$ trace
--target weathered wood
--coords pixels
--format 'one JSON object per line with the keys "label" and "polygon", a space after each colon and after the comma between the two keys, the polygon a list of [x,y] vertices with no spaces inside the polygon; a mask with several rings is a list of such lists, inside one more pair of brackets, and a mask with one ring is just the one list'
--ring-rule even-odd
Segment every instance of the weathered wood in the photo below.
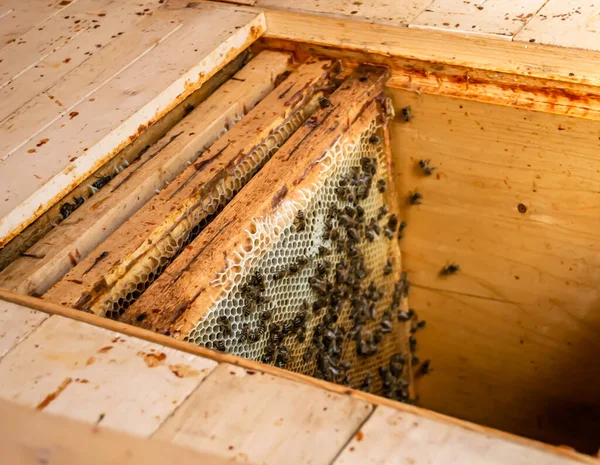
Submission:
{"label": "weathered wood", "polygon": [[461,98],[561,115],[577,116],[600,121],[600,98],[598,86],[576,84],[559,80],[542,79],[525,75],[483,70],[463,65],[458,66],[445,64],[441,65],[431,61],[413,59],[390,53],[369,52],[284,40],[268,38],[260,41],[256,47],[294,52],[299,57],[319,55],[341,60],[346,70],[351,70],[360,64],[366,62],[388,67],[392,74],[387,86],[414,92]]}
{"label": "weathered wood", "polygon": [[160,274],[159,267],[164,265],[163,260],[169,260],[183,247],[193,228],[214,216],[268,158],[270,151],[277,148],[277,137],[287,138],[288,126],[301,124],[316,104],[313,98],[338,70],[332,61],[317,60],[303,65],[283,82],[242,120],[205,152],[196,162],[181,173],[173,182],[157,195],[46,294],[44,298],[103,314],[121,299],[130,300],[129,294],[138,283],[151,284],[150,273]]}
{"label": "weathered wood", "polygon": [[[598,213],[600,185],[597,180],[599,123],[465,101],[396,91],[392,92],[396,109],[410,106],[413,119],[408,123],[397,121],[392,126],[392,141],[404,219],[408,224],[402,244],[404,266],[414,286],[410,296],[411,307],[428,322],[428,329],[418,338],[421,343],[420,358],[431,358],[433,371],[417,388],[424,406],[469,420],[551,442],[570,441],[588,451],[598,443],[567,420],[575,415],[581,425],[597,425],[600,418],[600,372],[594,360],[600,350],[598,300],[599,277],[595,271],[600,245]],[[440,277],[441,268],[453,261],[461,267],[455,276]],[[407,198],[415,189],[424,196],[421,205],[409,206]],[[426,176],[417,164],[423,158],[436,168],[432,176]]]}
{"label": "weathered wood", "polygon": [[14,42],[21,36],[37,25],[43,25],[45,21],[60,13],[70,6],[72,2],[66,3],[61,0],[30,0],[26,2],[19,0],[5,0],[0,7],[0,49],[4,48]]}
{"label": "weathered wood", "polygon": [[280,52],[263,52],[176,125],[159,141],[151,147],[133,164],[125,169],[87,202],[27,251],[27,256],[21,257],[0,273],[0,287],[24,293],[41,295],[45,292],[72,268],[76,262],[85,257],[159,190],[160,190],[220,136],[227,127],[231,126],[271,90],[277,77],[287,69],[289,55]]}
{"label": "weathered wood", "polygon": [[363,22],[347,22],[321,16],[271,10],[264,10],[268,23],[266,37],[340,48],[347,52],[360,51],[395,58],[404,58],[424,61],[443,66],[464,66],[468,68],[583,84],[600,85],[600,70],[597,66],[600,53],[586,50],[569,49],[567,54],[564,48],[509,41],[501,41],[491,38],[398,27],[381,24],[376,25]]}
{"label": "weathered wood", "polygon": [[370,464],[429,464],[460,465],[470,463],[485,465],[504,465],[508,464],[525,465],[536,463],[551,465],[566,465],[580,463],[579,460],[553,454],[541,448],[530,447],[490,435],[480,434],[464,429],[434,421],[409,413],[402,413],[386,407],[377,407],[372,415],[347,445],[334,463],[338,465],[347,464],[365,465]]}
{"label": "weathered wood", "polygon": [[216,365],[213,361],[183,353],[59,316],[52,316],[25,340],[6,355],[0,363],[0,397],[41,410],[57,413],[90,423],[141,436],[148,436],[178,407]]}
{"label": "weathered wood", "polygon": [[[211,223],[198,238],[181,253],[168,269],[129,309],[122,317],[122,321],[159,331],[167,331],[179,338],[185,337],[203,315],[225,290],[223,285],[216,285],[212,283],[219,273],[230,266],[229,257],[248,240],[245,233],[253,218],[275,214],[282,201],[302,195],[302,186],[311,186],[314,179],[320,172],[318,162],[326,151],[350,126],[370,101],[381,93],[383,84],[389,75],[380,69],[365,68],[330,96],[331,105],[315,113],[310,124],[301,127],[273,157],[266,168],[259,172],[244,192],[225,208],[224,212]],[[291,156],[295,157],[293,163],[289,160]],[[138,318],[142,313],[146,317]],[[159,312],[151,311],[160,308]]]}
{"label": "weathered wood", "polygon": [[74,198],[88,199],[99,191],[90,187],[104,177],[127,176],[127,166],[139,162],[141,157],[147,152],[148,148],[159,140],[192,109],[200,104],[237,71],[242,67],[250,55],[248,49],[238,55],[198,89],[157,122],[143,131],[134,141],[123,149],[108,162],[100,167],[65,197],[59,201],[28,226],[0,250],[0,271],[17,259],[39,240],[64,220],[62,209],[67,203],[73,206]]}
{"label": "weathered wood", "polygon": [[[130,28],[103,47],[94,52],[88,59],[38,95],[30,97],[19,110],[13,113],[0,123],[0,152],[3,159],[29,142],[45,129],[49,127],[78,104],[90,98],[95,98],[92,94],[116,78],[143,56],[149,53],[158,45],[181,27],[181,21],[175,10],[160,8],[151,16],[143,16],[141,22]],[[21,97],[17,94],[12,97],[17,98]]]}
{"label": "weathered wood", "polygon": [[[570,0],[549,0],[514,39],[518,41],[546,44],[600,51],[600,43],[598,39],[600,32],[600,13],[598,9],[598,3],[593,0],[578,1]],[[579,70],[575,65],[571,71],[577,75]]]}
{"label": "weathered wood", "polygon": [[486,35],[503,38],[510,40],[533,18],[538,10],[548,1],[546,0],[479,0],[471,2],[466,2],[462,0],[435,0],[415,19],[411,22],[410,27],[474,34]]}
{"label": "weathered wood", "polygon": [[340,18],[371,22],[375,23],[392,24],[396,26],[406,26],[412,21],[430,4],[432,0],[398,0],[388,3],[383,3],[377,0],[365,0],[360,2],[348,0],[329,0],[325,3],[318,0],[301,0],[293,2],[286,0],[258,0],[255,6],[260,7],[307,13],[334,18]]}
{"label": "weathered wood", "polygon": [[[174,14],[182,14],[181,26],[148,53],[139,59],[120,74],[120,78],[111,80],[93,94],[94,101],[88,99],[71,108],[69,112],[35,137],[48,142],[40,146],[27,144],[15,152],[0,164],[3,176],[1,195],[6,200],[0,204],[0,244],[4,244],[95,170],[128,144],[145,128],[163,116],[189,95],[250,44],[264,31],[265,26],[263,13],[232,11],[232,7],[216,6],[201,2],[184,9],[184,14],[179,10]],[[28,165],[27,176],[21,173],[22,164]],[[156,74],[156,63],[161,63],[161,73]],[[213,31],[207,41],[206,31]],[[184,48],[190,53],[177,53]]]}
{"label": "weathered wood", "polygon": [[228,363],[245,369],[276,376],[285,379],[317,387],[325,391],[344,395],[350,398],[362,400],[378,406],[385,406],[403,414],[410,414],[446,425],[454,429],[459,429],[476,433],[520,445],[527,448],[542,450],[554,455],[568,458],[574,460],[578,463],[597,464],[595,458],[579,454],[568,448],[551,446],[526,439],[522,437],[496,430],[413,406],[396,402],[374,395],[296,373],[227,354],[215,352],[202,347],[149,331],[45,301],[41,299],[5,291],[0,289],[0,299],[39,310],[52,315],[58,315],[133,337],[172,348],[185,353],[193,354],[222,363]]}
{"label": "weathered wood", "polygon": [[279,464],[289,462],[300,464],[329,464],[373,409],[373,405],[339,394],[330,393],[302,383],[289,381],[275,376],[226,364],[220,364],[176,413],[162,425],[153,438],[227,457],[233,461],[247,461],[264,464]]}
{"label": "weathered wood", "polygon": [[[11,66],[15,71],[17,77],[7,76],[0,81],[0,85],[5,84],[0,90],[0,99],[3,103],[0,109],[0,122],[13,113],[39,94],[51,88],[54,84],[83,63],[91,56],[125,33],[129,29],[134,28],[146,18],[146,14],[152,14],[161,4],[156,0],[147,0],[143,3],[80,0],[72,6],[37,28],[35,34],[45,46],[51,45],[53,50],[45,50],[36,58],[35,65],[30,65],[22,60],[33,60],[33,54],[23,49],[23,45],[14,44],[14,54],[17,59],[8,59]],[[57,48],[52,42],[52,30],[58,25],[57,32],[65,43]],[[3,55],[8,52],[8,47],[0,51],[0,60],[8,61]],[[31,46],[30,39],[27,35],[18,39]],[[54,106],[56,111],[60,111],[60,107],[54,102],[49,102]],[[71,36],[67,42],[64,36]],[[0,159],[4,158],[5,154],[1,154]],[[28,126],[29,131],[35,128]],[[11,82],[4,82],[9,78]],[[61,103],[68,106],[68,102]]]}
{"label": "weathered wood", "polygon": [[12,303],[4,301],[0,301],[0,359],[14,347],[24,339],[47,318],[47,314]]}
{"label": "weathered wood", "polygon": [[158,441],[143,439],[112,431],[101,426],[87,424],[58,416],[36,411],[0,399],[0,446],[2,450],[3,462],[13,465],[36,465],[42,463],[59,463],[63,465],[79,465],[84,457],[87,465],[162,465],[166,463],[176,463],[182,465],[197,465],[201,463],[223,465],[230,462],[215,455],[197,452]]}

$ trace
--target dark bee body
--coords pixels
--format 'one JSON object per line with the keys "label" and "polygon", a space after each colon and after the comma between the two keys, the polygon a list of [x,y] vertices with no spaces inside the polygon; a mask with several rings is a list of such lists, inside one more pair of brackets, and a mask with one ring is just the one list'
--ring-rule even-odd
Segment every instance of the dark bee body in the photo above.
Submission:
{"label": "dark bee body", "polygon": [[377,187],[379,191],[379,192],[383,193],[386,192],[386,184],[385,180],[381,179],[377,181]]}
{"label": "dark bee body", "polygon": [[374,144],[376,144],[380,142],[382,140],[376,135],[374,134],[369,137],[369,143]]}
{"label": "dark bee body", "polygon": [[430,365],[431,361],[429,360],[425,360],[419,368],[419,374],[424,375],[430,373],[431,370]]}
{"label": "dark bee body", "polygon": [[415,333],[419,330],[425,328],[426,324],[426,320],[422,320],[417,322],[416,322],[411,329],[411,333]]}
{"label": "dark bee body", "polygon": [[440,272],[441,275],[450,275],[455,274],[458,270],[459,272],[460,266],[457,264],[454,263],[444,266]]}
{"label": "dark bee body", "polygon": [[321,108],[327,108],[331,106],[331,104],[330,100],[325,97],[320,97],[319,100],[319,104]]}
{"label": "dark bee body", "polygon": [[299,210],[294,221],[294,225],[297,232],[304,231],[306,227],[306,219],[303,211]]}
{"label": "dark bee body", "polygon": [[401,111],[402,118],[404,121],[405,122],[409,123],[412,119],[412,114],[410,106],[409,106],[402,108]]}
{"label": "dark bee body", "polygon": [[391,260],[389,258],[386,262],[385,266],[383,271],[384,275],[388,275],[392,273],[393,271],[393,265]]}
{"label": "dark bee body", "polygon": [[223,352],[225,352],[226,348],[224,340],[220,339],[219,339],[215,341],[215,348],[220,351]]}
{"label": "dark bee body", "polygon": [[421,204],[421,201],[423,197],[419,192],[416,191],[409,195],[409,203],[412,205],[417,205]]}
{"label": "dark bee body", "polygon": [[425,175],[431,175],[435,169],[435,167],[431,167],[429,164],[430,162],[429,158],[428,160],[423,160],[423,159],[418,162],[420,167]]}
{"label": "dark bee body", "polygon": [[360,386],[360,390],[366,392],[371,392],[372,386],[372,377],[371,373],[366,373]]}
{"label": "dark bee body", "polygon": [[230,318],[222,315],[217,318],[217,322],[222,333],[227,336],[231,335],[233,331],[232,330]]}
{"label": "dark bee body", "polygon": [[238,335],[238,342],[241,343],[245,343],[248,339],[249,331],[249,327],[247,323],[244,323],[241,330]]}

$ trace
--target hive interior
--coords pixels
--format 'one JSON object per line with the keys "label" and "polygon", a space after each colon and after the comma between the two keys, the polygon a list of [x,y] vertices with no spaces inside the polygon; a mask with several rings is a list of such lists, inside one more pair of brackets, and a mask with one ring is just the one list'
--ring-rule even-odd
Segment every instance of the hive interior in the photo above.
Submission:
{"label": "hive interior", "polygon": [[[382,121],[380,117],[368,123],[357,139],[340,138],[324,157],[322,182],[313,189],[305,190],[302,201],[288,204],[285,210],[263,221],[253,223],[248,231],[250,249],[215,280],[235,283],[225,295],[208,309],[205,315],[185,337],[187,341],[289,369],[293,371],[379,393],[383,392],[383,378],[379,373],[379,367],[388,367],[392,355],[397,354],[393,372],[402,366],[405,391],[393,393],[398,399],[408,400],[407,375],[403,362],[406,354],[405,338],[396,336],[406,331],[407,323],[397,321],[404,289],[396,288],[401,266],[397,242],[398,220],[388,209],[390,187]],[[393,229],[386,225],[395,222]]]}
{"label": "hive interior", "polygon": [[198,202],[189,209],[181,220],[131,267],[118,281],[103,298],[99,299],[90,307],[93,312],[117,320],[133,302],[142,294],[173,260],[204,228],[226,205],[291,135],[314,111],[318,105],[318,97],[315,96],[307,105],[294,114],[264,140],[237,166],[210,191],[198,198]]}

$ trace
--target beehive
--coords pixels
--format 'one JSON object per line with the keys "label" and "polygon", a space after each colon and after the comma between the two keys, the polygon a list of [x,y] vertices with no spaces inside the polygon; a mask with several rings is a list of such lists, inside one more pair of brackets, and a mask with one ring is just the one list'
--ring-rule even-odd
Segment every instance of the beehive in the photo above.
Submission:
{"label": "beehive", "polygon": [[[142,167],[112,165],[129,158],[121,152],[85,181],[94,184],[111,172],[111,181],[56,225],[39,226],[38,232],[54,229],[0,274],[0,284],[15,290],[150,329],[184,340],[403,400],[419,398],[421,407],[549,442],[594,451],[598,421],[597,254],[597,81],[593,61],[571,59],[549,68],[554,52],[544,47],[453,36],[451,48],[444,39],[415,29],[268,11],[268,37],[253,47],[272,57],[251,81],[269,83],[245,99],[245,78],[238,74],[213,93],[222,101],[236,83],[239,108],[204,124],[197,111],[185,116],[157,146],[132,133],[131,150]],[[385,65],[392,75],[385,88],[374,84],[363,96],[350,95],[350,81],[342,82],[361,62]],[[364,258],[365,276],[358,287],[337,285],[337,265],[351,264],[348,254]],[[357,205],[337,195],[374,167],[369,196]],[[54,213],[75,204],[79,194],[64,185],[66,196],[52,207]],[[369,218],[385,204],[389,207],[376,238]],[[354,339],[356,308],[375,304]],[[391,240],[383,230],[394,213],[398,223]],[[181,118],[188,110],[183,104],[160,122]],[[341,249],[330,239],[328,220],[341,237]],[[394,299],[394,285],[402,298],[411,282],[410,313],[406,299]],[[31,159],[54,156],[43,143]],[[403,376],[385,380],[395,353],[393,371]],[[356,220],[357,206],[365,210],[365,224]],[[97,156],[113,157],[116,144]],[[378,180],[386,180],[386,192],[378,192]],[[381,337],[377,352],[368,358],[367,354]],[[362,165],[361,158],[376,158],[377,163]],[[325,300],[326,306],[313,312],[314,303]],[[336,292],[347,292],[338,308]],[[150,124],[147,115],[135,125]],[[336,77],[339,59],[344,71]],[[289,96],[300,98],[285,106]]]}
{"label": "beehive", "polygon": [[124,314],[121,321],[168,333],[194,343],[351,386],[382,393],[384,381],[386,394],[402,400],[409,400],[408,368],[410,363],[404,302],[409,285],[402,276],[397,236],[400,227],[388,164],[389,150],[387,122],[394,112],[383,93],[386,72],[364,66],[347,79],[331,96],[320,100],[320,109],[276,154],[250,183],[147,291]]}

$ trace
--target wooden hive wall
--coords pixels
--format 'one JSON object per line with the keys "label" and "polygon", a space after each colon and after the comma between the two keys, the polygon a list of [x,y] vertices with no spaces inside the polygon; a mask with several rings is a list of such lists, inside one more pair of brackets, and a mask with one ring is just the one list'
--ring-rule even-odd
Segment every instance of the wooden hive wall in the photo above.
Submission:
{"label": "wooden hive wall", "polygon": [[[413,117],[409,123],[397,117],[390,128],[402,217],[408,223],[401,244],[404,267],[413,285],[409,304],[427,323],[417,355],[432,360],[432,371],[427,379],[416,379],[422,406],[454,416],[553,443],[565,443],[590,452],[597,450],[600,424],[600,294],[599,256],[600,248],[600,193],[599,166],[600,126],[599,122],[439,96],[390,90],[398,114],[409,105]],[[455,276],[440,276],[441,268],[455,261],[461,268]],[[416,190],[424,196],[421,205],[409,205],[406,198]],[[428,159],[435,170],[427,177],[417,162]]]}

